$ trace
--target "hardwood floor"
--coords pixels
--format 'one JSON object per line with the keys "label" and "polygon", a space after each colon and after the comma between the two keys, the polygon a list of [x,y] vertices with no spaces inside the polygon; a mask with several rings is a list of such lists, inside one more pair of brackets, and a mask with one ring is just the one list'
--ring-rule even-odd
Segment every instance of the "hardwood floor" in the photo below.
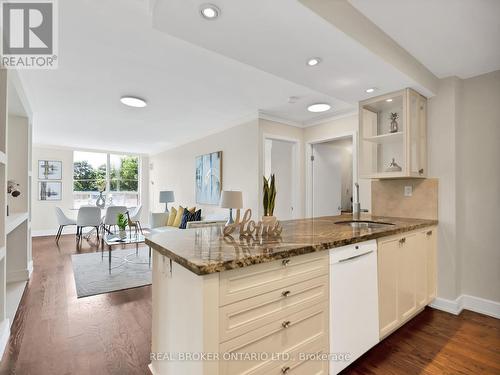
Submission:
{"label": "hardwood floor", "polygon": [[[149,374],[148,369],[151,335],[151,287],[144,287],[102,295],[77,299],[70,256],[76,252],[74,236],[63,236],[57,248],[52,237],[42,237],[33,239],[34,272],[26,290],[12,328],[12,334],[0,367],[0,374],[72,375],[89,374],[95,375],[118,374]],[[347,374],[500,374],[500,320],[466,311],[457,317],[428,307],[424,312],[375,347],[342,373]],[[84,241],[81,252],[96,251]]]}
{"label": "hardwood floor", "polygon": [[[34,271],[22,299],[21,304],[11,329],[11,336],[0,367],[0,374],[35,374],[39,375],[82,374],[104,375],[109,374],[149,374],[147,367],[149,360],[151,333],[151,286],[77,299],[70,256],[76,252],[74,235],[62,236],[57,248],[53,237],[41,237],[33,239],[33,251]],[[91,247],[84,239],[81,252],[95,251],[96,247]]]}
{"label": "hardwood floor", "polygon": [[439,375],[450,374],[471,374],[475,375],[500,374],[500,320],[465,310],[458,317],[432,308],[426,308],[421,314],[373,348],[342,373],[351,375],[372,374],[434,374]]}

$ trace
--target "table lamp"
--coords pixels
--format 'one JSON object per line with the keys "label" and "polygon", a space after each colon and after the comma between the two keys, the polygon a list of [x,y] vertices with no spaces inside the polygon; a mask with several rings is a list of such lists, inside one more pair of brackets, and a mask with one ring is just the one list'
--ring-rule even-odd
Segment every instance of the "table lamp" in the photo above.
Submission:
{"label": "table lamp", "polygon": [[233,224],[234,220],[232,216],[232,209],[239,209],[243,208],[242,193],[241,191],[222,191],[221,195],[220,204],[220,208],[229,208],[229,218],[226,225]]}
{"label": "table lamp", "polygon": [[174,202],[175,200],[173,191],[160,191],[160,194],[159,199],[160,203],[165,203],[165,212],[168,212],[168,203],[170,202]]}

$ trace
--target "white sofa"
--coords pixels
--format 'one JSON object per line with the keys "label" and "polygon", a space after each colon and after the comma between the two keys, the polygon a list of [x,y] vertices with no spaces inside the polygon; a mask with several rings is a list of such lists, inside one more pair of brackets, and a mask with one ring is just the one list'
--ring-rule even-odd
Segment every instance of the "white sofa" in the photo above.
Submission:
{"label": "white sofa", "polygon": [[[159,233],[171,231],[184,230],[177,227],[169,226],[166,225],[168,221],[169,214],[168,212],[164,213],[150,213],[150,224],[152,233]],[[224,224],[228,220],[214,215],[209,215],[206,217],[202,217],[202,221],[195,221],[187,222],[186,229],[200,227],[215,226],[219,226]]]}

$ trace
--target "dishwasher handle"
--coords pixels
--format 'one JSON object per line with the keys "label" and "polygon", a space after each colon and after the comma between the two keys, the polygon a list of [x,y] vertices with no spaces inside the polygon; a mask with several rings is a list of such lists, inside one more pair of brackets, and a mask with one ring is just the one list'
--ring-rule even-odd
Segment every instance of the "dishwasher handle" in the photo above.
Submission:
{"label": "dishwasher handle", "polygon": [[341,259],[338,260],[338,263],[341,263],[351,261],[367,255],[373,252],[373,250],[371,250],[364,253],[349,257]]}

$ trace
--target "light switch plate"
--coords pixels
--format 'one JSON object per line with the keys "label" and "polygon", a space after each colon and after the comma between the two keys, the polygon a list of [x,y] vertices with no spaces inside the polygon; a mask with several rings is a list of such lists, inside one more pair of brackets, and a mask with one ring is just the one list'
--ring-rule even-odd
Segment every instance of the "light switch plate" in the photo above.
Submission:
{"label": "light switch plate", "polygon": [[407,197],[411,197],[413,192],[413,187],[411,186],[405,186],[404,189],[404,196]]}

